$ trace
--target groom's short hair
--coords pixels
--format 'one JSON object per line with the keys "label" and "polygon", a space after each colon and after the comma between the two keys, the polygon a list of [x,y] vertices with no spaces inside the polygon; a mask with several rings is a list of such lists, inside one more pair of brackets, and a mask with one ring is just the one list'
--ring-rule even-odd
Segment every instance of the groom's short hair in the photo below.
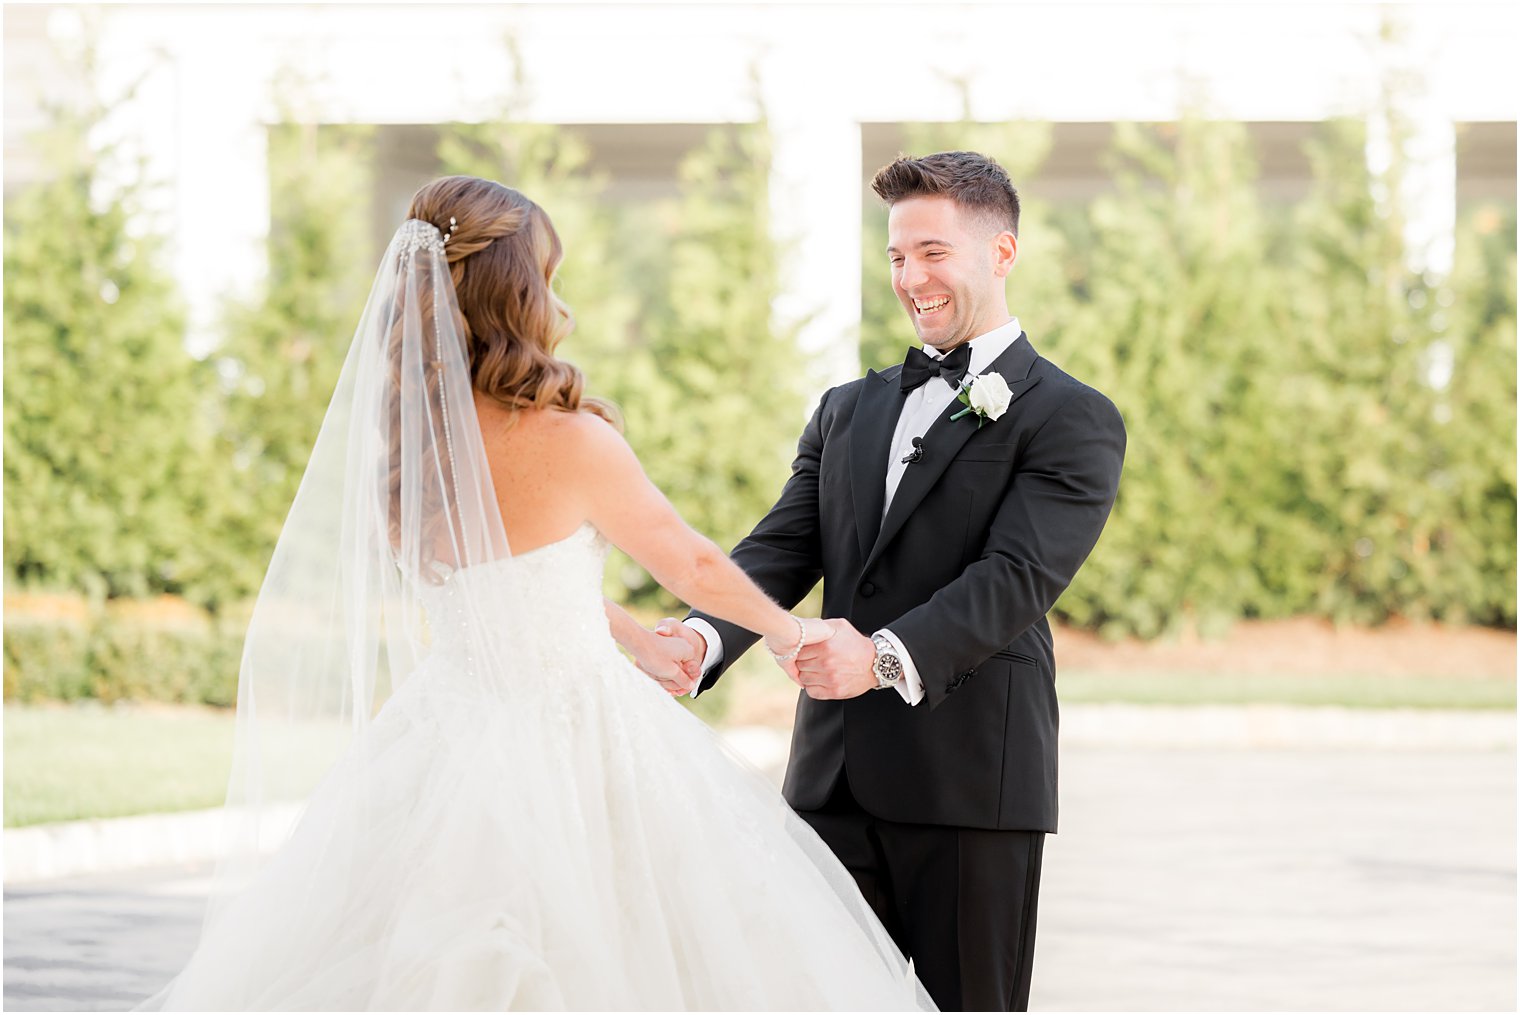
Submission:
{"label": "groom's short hair", "polygon": [[980,214],[998,231],[1006,229],[1017,236],[1020,209],[1018,196],[1006,172],[993,158],[971,151],[946,151],[919,157],[901,156],[877,172],[872,181],[872,188],[889,206],[905,199],[921,196],[947,196],[963,207]]}

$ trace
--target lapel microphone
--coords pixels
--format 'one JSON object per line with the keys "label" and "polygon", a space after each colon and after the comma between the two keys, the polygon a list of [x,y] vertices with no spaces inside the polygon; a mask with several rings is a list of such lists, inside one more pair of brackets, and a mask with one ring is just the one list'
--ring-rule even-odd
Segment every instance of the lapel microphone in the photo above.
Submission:
{"label": "lapel microphone", "polygon": [[922,437],[913,437],[911,442],[914,449],[900,461],[904,464],[912,464],[921,461],[924,456],[924,442]]}

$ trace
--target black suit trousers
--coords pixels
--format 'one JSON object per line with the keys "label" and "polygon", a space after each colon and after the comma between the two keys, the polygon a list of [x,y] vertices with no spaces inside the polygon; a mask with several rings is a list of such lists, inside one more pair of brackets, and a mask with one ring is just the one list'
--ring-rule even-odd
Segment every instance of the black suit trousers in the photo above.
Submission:
{"label": "black suit trousers", "polygon": [[863,894],[902,952],[914,961],[915,972],[942,1011],[1028,1011],[1044,832],[991,830],[893,822],[867,815],[850,793],[847,778],[840,778],[832,795],[821,809],[799,811],[855,878]]}

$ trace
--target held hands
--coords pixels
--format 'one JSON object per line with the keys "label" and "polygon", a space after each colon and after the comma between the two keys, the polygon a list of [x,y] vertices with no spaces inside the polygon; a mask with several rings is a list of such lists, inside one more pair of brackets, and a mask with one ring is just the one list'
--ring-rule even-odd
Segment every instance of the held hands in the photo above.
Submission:
{"label": "held hands", "polygon": [[872,640],[858,631],[845,619],[833,619],[819,622],[831,627],[831,637],[806,644],[794,662],[797,673],[794,679],[812,699],[821,700],[854,698],[877,687],[878,683],[873,667],[877,653]]}
{"label": "held hands", "polygon": [[[873,644],[845,621],[794,617],[789,643],[781,646],[779,635],[765,640],[773,655],[787,655],[802,642],[800,653],[788,660],[776,659],[783,671],[813,698],[850,698],[877,686],[871,667],[876,655]],[[700,683],[707,647],[705,639],[693,628],[673,618],[662,619],[636,655],[637,666],[673,696],[685,695]],[[836,653],[825,649],[835,638],[856,644],[843,645]],[[865,644],[862,663],[860,644]]]}
{"label": "held hands", "polygon": [[706,651],[706,642],[695,630],[671,618],[663,618],[649,637],[643,639],[639,650],[635,655],[635,662],[639,669],[654,679],[668,693],[676,697],[689,693],[701,680],[702,664]]}

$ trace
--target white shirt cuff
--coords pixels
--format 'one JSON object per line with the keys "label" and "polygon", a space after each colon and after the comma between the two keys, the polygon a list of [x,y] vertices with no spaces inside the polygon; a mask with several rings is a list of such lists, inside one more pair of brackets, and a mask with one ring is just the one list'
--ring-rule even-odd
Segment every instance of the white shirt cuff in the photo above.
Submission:
{"label": "white shirt cuff", "polygon": [[925,696],[924,685],[912,659],[899,639],[889,629],[881,629],[875,633],[891,643],[902,665],[903,677],[896,685],[896,690],[910,706],[918,704]]}
{"label": "white shirt cuff", "polygon": [[[723,647],[720,637],[712,625],[700,618],[692,618],[682,622],[703,637],[706,645],[706,651],[702,664],[702,674],[704,680],[710,670],[721,663],[723,659]],[[689,693],[689,697],[694,698],[698,696],[701,684],[700,680]]]}

